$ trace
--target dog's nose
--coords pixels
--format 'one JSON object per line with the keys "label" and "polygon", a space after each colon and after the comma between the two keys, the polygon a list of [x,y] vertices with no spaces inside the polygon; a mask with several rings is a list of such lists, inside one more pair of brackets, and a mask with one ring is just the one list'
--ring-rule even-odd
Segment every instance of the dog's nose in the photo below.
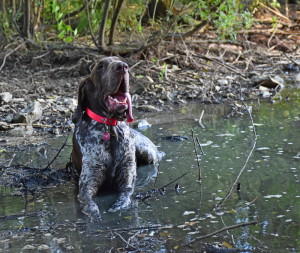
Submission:
{"label": "dog's nose", "polygon": [[124,73],[128,72],[128,65],[127,64],[123,62],[119,62],[116,67],[117,72],[120,72]]}

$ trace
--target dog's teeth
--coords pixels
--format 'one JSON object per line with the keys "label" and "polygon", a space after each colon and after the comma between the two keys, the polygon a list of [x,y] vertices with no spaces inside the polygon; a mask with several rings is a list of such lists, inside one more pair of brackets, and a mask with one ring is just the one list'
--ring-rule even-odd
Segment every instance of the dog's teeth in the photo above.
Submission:
{"label": "dog's teeth", "polygon": [[124,98],[123,102],[127,102],[127,97],[125,97],[125,100]]}
{"label": "dog's teeth", "polygon": [[121,103],[115,98],[113,100],[117,103]]}

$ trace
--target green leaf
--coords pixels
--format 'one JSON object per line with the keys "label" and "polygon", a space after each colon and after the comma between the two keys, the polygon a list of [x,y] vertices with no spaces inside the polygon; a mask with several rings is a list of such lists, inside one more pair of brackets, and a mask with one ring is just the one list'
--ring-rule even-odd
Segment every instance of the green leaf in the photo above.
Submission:
{"label": "green leaf", "polygon": [[53,10],[53,12],[58,12],[60,10],[60,6],[58,5],[56,5]]}
{"label": "green leaf", "polygon": [[73,40],[74,39],[70,36],[67,36],[65,39],[65,40],[67,43],[71,43]]}
{"label": "green leaf", "polygon": [[65,35],[65,31],[63,29],[58,35],[59,40],[60,39],[63,39]]}

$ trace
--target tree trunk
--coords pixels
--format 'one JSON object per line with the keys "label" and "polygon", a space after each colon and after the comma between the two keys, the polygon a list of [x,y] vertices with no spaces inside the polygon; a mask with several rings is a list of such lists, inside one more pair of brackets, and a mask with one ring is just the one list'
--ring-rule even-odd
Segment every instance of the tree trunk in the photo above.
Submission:
{"label": "tree trunk", "polygon": [[98,46],[103,49],[104,48],[106,47],[105,40],[105,35],[106,23],[108,15],[109,8],[110,6],[111,0],[105,0],[104,8],[102,14],[102,19],[100,24],[99,31]]}
{"label": "tree trunk", "polygon": [[24,5],[23,24],[23,36],[24,36],[29,39],[31,39],[32,36],[31,31],[31,19],[30,0],[24,0]]}
{"label": "tree trunk", "polygon": [[118,0],[116,8],[114,12],[111,25],[110,29],[109,40],[109,45],[113,45],[114,43],[114,35],[117,23],[118,18],[120,13],[121,8],[124,1],[125,0]]}
{"label": "tree trunk", "polygon": [[7,20],[7,13],[6,4],[6,0],[2,0],[1,7],[0,5],[0,10],[2,13],[3,21],[6,22]]}

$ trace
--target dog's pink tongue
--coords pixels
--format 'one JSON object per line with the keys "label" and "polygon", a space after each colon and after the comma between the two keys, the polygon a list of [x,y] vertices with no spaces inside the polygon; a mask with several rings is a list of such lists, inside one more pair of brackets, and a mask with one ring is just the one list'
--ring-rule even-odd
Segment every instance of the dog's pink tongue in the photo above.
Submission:
{"label": "dog's pink tongue", "polygon": [[127,121],[128,123],[132,123],[134,120],[132,113],[132,106],[131,95],[127,92],[126,91],[125,95],[127,99],[128,108],[126,112]]}

